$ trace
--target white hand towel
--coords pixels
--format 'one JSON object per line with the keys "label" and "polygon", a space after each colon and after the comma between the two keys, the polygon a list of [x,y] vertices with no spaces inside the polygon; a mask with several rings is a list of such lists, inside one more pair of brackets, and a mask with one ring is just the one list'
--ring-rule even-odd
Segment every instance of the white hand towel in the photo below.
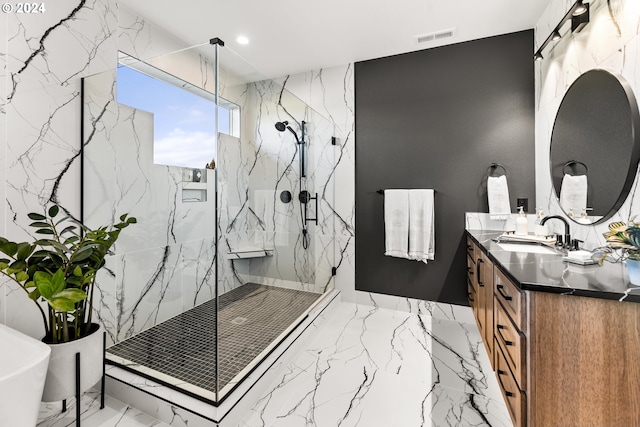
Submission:
{"label": "white hand towel", "polygon": [[433,260],[435,248],[434,231],[434,191],[430,189],[426,190],[409,190],[409,258],[413,260],[421,261],[425,263],[429,260]]}
{"label": "white hand towel", "polygon": [[385,190],[384,195],[384,211],[385,233],[385,255],[395,257],[404,258],[408,259],[409,221],[409,201],[408,190]]}
{"label": "white hand towel", "polygon": [[506,175],[496,177],[489,176],[487,179],[487,188],[488,200],[490,219],[499,220],[505,220],[510,216],[511,212],[508,188],[506,177]]}
{"label": "white hand towel", "polygon": [[575,214],[579,214],[580,210],[587,208],[587,192],[588,184],[586,175],[573,176],[568,174],[565,174],[562,181],[560,195],[560,204],[564,211],[568,213],[571,208]]}

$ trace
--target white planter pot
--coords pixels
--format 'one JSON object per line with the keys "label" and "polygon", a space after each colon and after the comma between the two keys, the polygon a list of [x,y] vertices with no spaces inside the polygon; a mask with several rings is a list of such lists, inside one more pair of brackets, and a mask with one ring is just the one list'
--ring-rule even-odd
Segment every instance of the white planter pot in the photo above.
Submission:
{"label": "white planter pot", "polygon": [[48,344],[51,349],[51,355],[42,400],[44,402],[58,401],[76,396],[76,353],[80,353],[80,371],[81,375],[80,392],[84,392],[98,382],[102,377],[104,361],[103,342],[103,329],[101,325],[94,324],[97,329],[86,337],[66,343],[56,344]]}

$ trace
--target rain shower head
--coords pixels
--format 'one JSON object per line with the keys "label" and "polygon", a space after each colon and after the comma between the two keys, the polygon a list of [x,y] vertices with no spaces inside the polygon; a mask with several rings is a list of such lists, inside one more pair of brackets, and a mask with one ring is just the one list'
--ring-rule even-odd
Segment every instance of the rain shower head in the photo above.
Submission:
{"label": "rain shower head", "polygon": [[[276,129],[281,132],[288,130],[294,135],[297,144],[301,144],[302,143],[297,134],[288,124],[288,121],[284,121],[282,122],[277,122],[275,125]],[[303,134],[304,136],[304,131]]]}
{"label": "rain shower head", "polygon": [[278,131],[283,132],[287,128],[288,122],[286,121],[282,122],[277,122],[275,125],[275,127]]}

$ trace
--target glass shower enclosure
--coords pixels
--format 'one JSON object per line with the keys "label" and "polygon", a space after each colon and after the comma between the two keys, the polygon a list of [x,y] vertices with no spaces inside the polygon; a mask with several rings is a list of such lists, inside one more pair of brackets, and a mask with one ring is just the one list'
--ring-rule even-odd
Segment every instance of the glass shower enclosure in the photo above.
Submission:
{"label": "glass shower enclosure", "polygon": [[120,238],[98,279],[99,301],[95,311],[108,333],[107,361],[214,404],[221,402],[305,317],[314,304],[333,288],[334,247],[333,174],[335,165],[332,123],[289,91],[280,81],[265,78],[232,51],[213,40],[209,43],[149,58],[136,58],[122,51],[116,68],[83,80],[83,220],[88,226],[107,223],[124,213],[137,217],[138,224]]}

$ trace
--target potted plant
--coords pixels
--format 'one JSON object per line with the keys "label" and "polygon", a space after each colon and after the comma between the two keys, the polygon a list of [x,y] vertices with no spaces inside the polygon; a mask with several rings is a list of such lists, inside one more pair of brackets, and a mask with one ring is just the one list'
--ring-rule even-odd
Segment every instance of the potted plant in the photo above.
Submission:
{"label": "potted plant", "polygon": [[[106,256],[124,228],[136,222],[136,218],[120,215],[120,222],[113,225],[91,229],[66,215],[58,216],[61,211],[57,205],[53,205],[43,214],[31,213],[27,216],[33,221],[30,225],[38,236],[33,242],[16,243],[0,236],[0,272],[18,285],[36,305],[42,316],[45,333],[43,341],[52,347],[49,369],[43,395],[43,401],[57,401],[75,395],[75,353],[86,347],[91,349],[89,354],[82,358],[82,390],[94,385],[101,377],[103,359],[102,340],[101,326],[92,322],[95,281],[98,270],[104,266]],[[96,366],[100,368],[100,375],[92,374],[84,371]],[[46,301],[44,308],[40,301]],[[97,364],[97,356],[102,363]],[[56,366],[58,360],[62,366]]]}
{"label": "potted plant", "polygon": [[626,265],[629,276],[630,282],[635,285],[640,285],[640,223],[635,222],[635,217],[630,220],[628,224],[623,222],[614,222],[609,225],[609,231],[603,234],[606,240],[607,245],[599,250],[601,253],[599,261],[601,265],[607,258],[615,262],[624,261]]}

